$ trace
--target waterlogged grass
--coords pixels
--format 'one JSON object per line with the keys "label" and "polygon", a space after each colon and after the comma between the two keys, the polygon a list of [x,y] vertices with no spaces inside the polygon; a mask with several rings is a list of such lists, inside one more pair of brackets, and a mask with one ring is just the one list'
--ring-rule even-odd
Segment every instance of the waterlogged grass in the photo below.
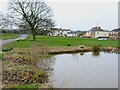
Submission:
{"label": "waterlogged grass", "polygon": [[11,39],[19,37],[19,34],[2,34],[1,36],[2,40]]}
{"label": "waterlogged grass", "polygon": [[35,43],[36,43],[37,46],[45,45],[48,46],[68,46],[69,43],[70,45],[71,46],[76,46],[83,45],[88,46],[99,45],[103,47],[111,46],[112,47],[118,47],[118,40],[99,40],[96,38],[83,38],[75,37],[77,38],[65,37],[58,37],[44,36],[36,36],[36,41],[32,41],[32,36],[28,37],[30,38],[26,38],[28,39],[24,41],[18,41],[11,43],[5,46],[8,47],[12,47],[23,48],[27,48],[32,47],[32,44]]}

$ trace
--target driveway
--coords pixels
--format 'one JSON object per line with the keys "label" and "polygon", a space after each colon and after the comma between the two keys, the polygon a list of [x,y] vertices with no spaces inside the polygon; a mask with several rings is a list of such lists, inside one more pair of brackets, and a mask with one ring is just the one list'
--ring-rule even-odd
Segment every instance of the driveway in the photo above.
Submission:
{"label": "driveway", "polygon": [[[4,45],[15,41],[20,39],[24,39],[28,37],[28,35],[26,34],[24,34],[19,37],[15,39],[12,39],[2,40],[2,45]],[[0,42],[1,42],[1,41],[0,40]]]}

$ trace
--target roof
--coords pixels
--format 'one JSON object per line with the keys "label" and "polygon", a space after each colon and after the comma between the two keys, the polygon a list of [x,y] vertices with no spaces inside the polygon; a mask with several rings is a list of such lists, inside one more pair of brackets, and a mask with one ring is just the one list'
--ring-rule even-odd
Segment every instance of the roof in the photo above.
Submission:
{"label": "roof", "polygon": [[70,31],[70,29],[64,28],[65,29],[61,28],[51,28],[51,30],[58,31]]}
{"label": "roof", "polygon": [[68,34],[77,34],[77,32],[75,31],[70,31],[72,32],[68,32]]}
{"label": "roof", "polygon": [[61,29],[64,31],[70,31],[70,29]]}
{"label": "roof", "polygon": [[92,27],[94,28],[90,29],[90,31],[106,31],[100,28],[102,27]]}
{"label": "roof", "polygon": [[118,28],[116,29],[111,30],[114,32],[120,32],[120,28]]}
{"label": "roof", "polygon": [[51,28],[51,30],[58,30],[58,31],[63,29],[59,28]]}

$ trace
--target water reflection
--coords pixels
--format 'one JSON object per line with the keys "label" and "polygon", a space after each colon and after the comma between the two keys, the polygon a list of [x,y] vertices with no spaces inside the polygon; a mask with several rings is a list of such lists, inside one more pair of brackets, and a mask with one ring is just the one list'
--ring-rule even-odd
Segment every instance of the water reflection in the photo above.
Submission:
{"label": "water reflection", "polygon": [[84,55],[84,52],[80,52],[80,55]]}
{"label": "water reflection", "polygon": [[99,51],[96,51],[95,53],[94,51],[92,55],[95,56],[99,56],[100,55]]}

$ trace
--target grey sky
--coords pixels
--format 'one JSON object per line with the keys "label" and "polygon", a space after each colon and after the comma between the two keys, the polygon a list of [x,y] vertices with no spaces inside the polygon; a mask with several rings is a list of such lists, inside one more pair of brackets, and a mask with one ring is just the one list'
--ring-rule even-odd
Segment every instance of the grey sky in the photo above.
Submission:
{"label": "grey sky", "polygon": [[[94,26],[100,25],[103,29],[110,30],[111,30],[118,27],[118,1],[114,2],[110,0],[109,1],[109,2],[106,0],[106,2],[100,0],[96,0],[99,2],[88,0],[84,0],[84,2],[81,2],[77,0],[60,0],[62,1],[54,0],[45,0],[43,1],[47,1],[48,5],[53,9],[54,15],[54,19],[57,27],[69,28],[73,30],[79,29],[80,30],[88,30]],[[0,2],[0,11],[6,12],[5,11],[7,7],[6,1],[9,1],[7,0],[2,0],[4,1]]]}
{"label": "grey sky", "polygon": [[117,28],[118,24],[118,9],[117,4],[119,3],[113,2],[49,2],[49,4],[52,8],[54,12],[54,18],[58,27],[64,27],[74,29],[87,30],[93,27],[93,26],[97,26],[98,25],[102,27],[104,29],[110,30],[114,28]]}

